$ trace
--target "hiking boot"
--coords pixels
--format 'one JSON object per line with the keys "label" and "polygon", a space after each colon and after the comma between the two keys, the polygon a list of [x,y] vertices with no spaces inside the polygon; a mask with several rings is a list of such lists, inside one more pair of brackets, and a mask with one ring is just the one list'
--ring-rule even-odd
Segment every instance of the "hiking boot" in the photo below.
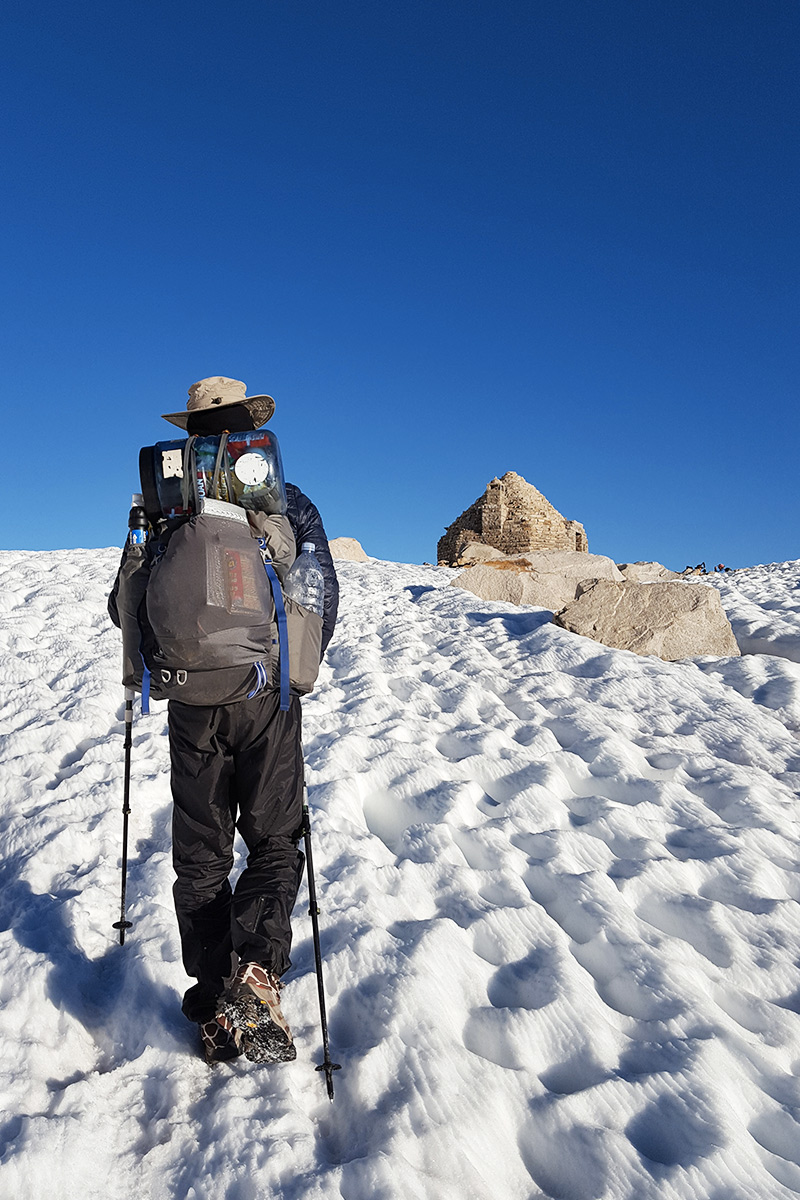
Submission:
{"label": "hiking boot", "polygon": [[207,1063],[212,1066],[220,1062],[229,1061],[241,1055],[243,1050],[239,1031],[219,1024],[215,1018],[208,1021],[199,1023],[199,1029],[203,1054]]}
{"label": "hiking boot", "polygon": [[297,1057],[289,1027],[281,1011],[279,993],[282,986],[277,976],[256,963],[242,963],[236,973],[233,980],[220,999],[217,1008],[217,1022],[233,1036],[240,1034],[243,1052],[248,1060],[257,1063],[292,1061]]}

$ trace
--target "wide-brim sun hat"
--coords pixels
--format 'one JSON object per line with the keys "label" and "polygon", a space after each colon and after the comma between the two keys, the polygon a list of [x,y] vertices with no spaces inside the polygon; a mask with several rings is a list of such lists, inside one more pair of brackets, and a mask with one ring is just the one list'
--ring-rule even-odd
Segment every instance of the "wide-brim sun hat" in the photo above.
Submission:
{"label": "wide-brim sun hat", "polygon": [[189,399],[185,410],[176,413],[162,414],[163,418],[185,430],[190,417],[194,413],[236,405],[244,405],[250,413],[255,429],[270,421],[275,409],[275,400],[267,395],[246,396],[246,383],[227,377],[216,376],[203,379],[193,384],[188,391]]}

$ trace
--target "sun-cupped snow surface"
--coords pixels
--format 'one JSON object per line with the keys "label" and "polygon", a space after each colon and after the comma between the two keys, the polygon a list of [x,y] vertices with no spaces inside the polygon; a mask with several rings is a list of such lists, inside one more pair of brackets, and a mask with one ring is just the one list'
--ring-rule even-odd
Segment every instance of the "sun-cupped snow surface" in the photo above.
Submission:
{"label": "sun-cupped snow surface", "polygon": [[[797,802],[800,782],[800,664],[766,655],[669,663],[613,650],[555,627],[544,610],[489,603],[450,585],[452,570],[381,563],[340,564],[343,613],[315,692],[304,701],[305,740],[332,1053],[339,1064],[333,1105],[325,1095],[307,892],[300,893],[284,1007],[299,1046],[297,1062],[264,1068],[241,1061],[209,1070],[196,1055],[195,1030],[179,1013],[184,976],[171,903],[170,804],[164,706],[134,721],[127,944],[118,946],[123,750],[119,639],[104,611],[118,550],[0,554],[2,790],[0,794],[0,1074],[0,1196],[26,1198],[372,1200],[779,1200],[800,1194],[800,867]],[[798,563],[772,569],[779,598],[795,585]],[[759,605],[768,610],[770,570],[758,569]]]}
{"label": "sun-cupped snow surface", "polygon": [[778,655],[800,663],[800,560],[756,567],[725,574],[702,577],[702,582],[712,582],[720,590],[722,602],[742,653]]}

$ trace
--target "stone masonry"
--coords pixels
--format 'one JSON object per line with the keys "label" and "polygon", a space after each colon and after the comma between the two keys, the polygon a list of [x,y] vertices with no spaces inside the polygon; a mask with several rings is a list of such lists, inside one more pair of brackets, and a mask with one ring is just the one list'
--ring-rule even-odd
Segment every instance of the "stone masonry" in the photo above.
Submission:
{"label": "stone masonry", "polygon": [[515,472],[508,472],[500,478],[494,478],[488,485],[484,494],[448,527],[438,544],[438,562],[445,565],[457,565],[464,550],[471,542],[479,542],[492,547],[505,554],[523,554],[538,550],[555,549],[588,552],[588,543],[583,524],[565,519],[536,488]]}

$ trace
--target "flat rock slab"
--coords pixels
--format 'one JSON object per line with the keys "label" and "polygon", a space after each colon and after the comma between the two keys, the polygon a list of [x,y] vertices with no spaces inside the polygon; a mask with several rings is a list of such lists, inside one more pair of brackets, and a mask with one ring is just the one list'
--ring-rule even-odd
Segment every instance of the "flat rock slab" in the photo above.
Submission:
{"label": "flat rock slab", "polygon": [[462,552],[458,561],[458,565],[471,565],[472,563],[499,559],[506,559],[508,556],[494,547],[490,546],[478,541],[475,541],[468,544]]}
{"label": "flat rock slab", "polygon": [[726,657],[740,654],[732,629],[722,608],[719,593],[713,587],[690,585],[680,582],[640,583],[600,580],[578,588],[579,595],[554,617],[554,622],[564,628],[613,648],[626,649],[642,655],[655,655],[667,661],[709,655]]}
{"label": "flat rock slab", "polygon": [[624,577],[613,560],[608,556],[568,550],[541,550],[528,553],[524,558],[537,573],[557,575],[577,581],[591,579],[605,579],[621,581]]}
{"label": "flat rock slab", "polygon": [[451,585],[470,591],[482,599],[542,607],[557,612],[575,598],[580,584],[588,584],[599,578],[621,580],[621,575],[612,559],[605,556],[573,551],[534,551],[524,556],[504,557],[476,564],[463,571]]}
{"label": "flat rock slab", "polygon": [[625,580],[633,582],[653,582],[673,580],[681,578],[680,574],[672,571],[656,561],[648,562],[638,561],[634,563],[626,563],[618,564],[618,568]]}
{"label": "flat rock slab", "polygon": [[481,599],[516,604],[537,604],[536,600],[529,597],[532,577],[525,567],[503,561],[503,566],[508,569],[497,570],[494,566],[487,563],[481,563],[464,570],[450,585],[469,591]]}

